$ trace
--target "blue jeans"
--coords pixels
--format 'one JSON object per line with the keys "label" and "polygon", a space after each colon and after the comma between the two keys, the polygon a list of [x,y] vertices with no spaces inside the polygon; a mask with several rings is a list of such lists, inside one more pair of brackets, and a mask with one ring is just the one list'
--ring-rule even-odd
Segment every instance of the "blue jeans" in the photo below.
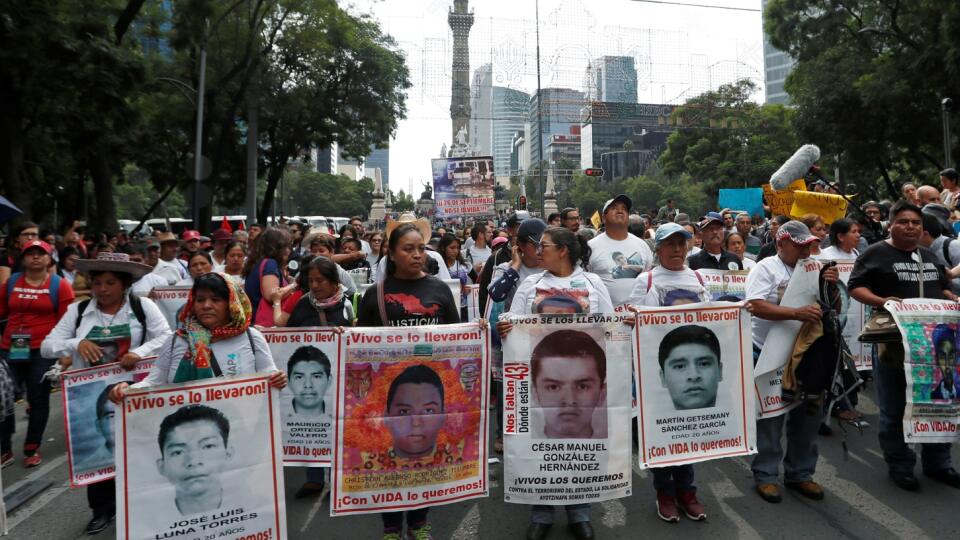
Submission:
{"label": "blue jeans", "polygon": [[654,487],[657,492],[666,494],[672,496],[676,496],[679,492],[697,491],[693,485],[694,477],[694,470],[693,465],[684,465],[654,468],[652,470]]}
{"label": "blue jeans", "polygon": [[[821,406],[812,407],[808,404],[802,404],[782,415],[771,418],[757,420],[757,444],[758,452],[753,461],[751,466],[756,484],[774,483],[778,480],[780,464],[783,463],[785,482],[792,483],[812,480],[818,458],[817,434],[821,419]],[[787,448],[785,454],[780,441],[785,429]]]}
{"label": "blue jeans", "polygon": [[[902,365],[903,349],[901,344],[881,344],[877,347],[878,353],[874,358],[874,377],[879,415],[879,426],[878,435],[881,449],[890,471],[898,473],[912,473],[916,463],[916,453],[904,442],[903,423],[906,400],[906,389],[905,372]],[[921,445],[921,461],[924,472],[932,473],[951,468],[951,443],[925,443]],[[900,364],[899,368],[895,359],[899,354]]]}
{"label": "blue jeans", "polygon": [[[591,520],[590,511],[590,505],[587,503],[562,506],[566,509],[568,523],[588,522]],[[532,508],[531,522],[542,524],[554,524],[554,506],[546,505],[533,505]]]}

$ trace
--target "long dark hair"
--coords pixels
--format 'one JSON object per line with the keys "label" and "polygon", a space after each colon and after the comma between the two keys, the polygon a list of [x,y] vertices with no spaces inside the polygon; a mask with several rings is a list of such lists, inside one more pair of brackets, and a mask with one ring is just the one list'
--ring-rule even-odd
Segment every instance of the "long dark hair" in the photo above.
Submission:
{"label": "long dark hair", "polygon": [[389,254],[395,250],[399,244],[401,238],[411,232],[416,232],[420,236],[422,240],[426,241],[427,240],[422,238],[422,234],[416,224],[410,223],[406,223],[399,226],[390,233],[388,241],[388,250],[386,268],[387,275],[393,275],[396,270],[396,265],[391,257],[390,259]]}
{"label": "long dark hair", "polygon": [[291,240],[289,232],[285,229],[274,227],[269,227],[260,234],[251,245],[250,251],[242,273],[245,276],[249,275],[255,265],[258,265],[262,259],[274,259],[279,265],[283,264],[282,258],[284,251],[289,245]]}
{"label": "long dark hair", "polygon": [[441,238],[438,245],[438,251],[439,253],[446,263],[446,251],[449,246],[455,242],[461,245],[461,249],[458,253],[456,262],[462,264],[466,264],[463,255],[462,248],[462,244],[460,244],[460,240],[452,233],[446,233]]}
{"label": "long dark hair", "polygon": [[586,239],[563,227],[552,226],[546,229],[544,234],[549,236],[551,240],[558,245],[558,249],[563,247],[567,248],[569,261],[574,268],[580,266],[585,269],[590,259],[591,251]]}
{"label": "long dark hair", "polygon": [[830,226],[829,231],[830,245],[839,247],[839,235],[849,233],[852,229],[855,223],[852,219],[846,218],[841,218],[834,221]]}

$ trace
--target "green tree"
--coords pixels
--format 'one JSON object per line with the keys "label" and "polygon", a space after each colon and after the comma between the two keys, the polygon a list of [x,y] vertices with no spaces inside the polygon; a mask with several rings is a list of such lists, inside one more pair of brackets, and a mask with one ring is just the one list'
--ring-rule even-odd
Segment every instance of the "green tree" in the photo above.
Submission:
{"label": "green tree", "polygon": [[411,195],[407,194],[401,189],[396,195],[392,197],[393,212],[410,212],[414,210],[415,206],[415,202]]}
{"label": "green tree", "polygon": [[750,100],[757,86],[750,80],[742,80],[695,97],[673,111],[671,121],[678,129],[668,138],[666,151],[659,157],[659,164],[666,176],[675,177],[687,175],[704,191],[715,194],[719,188],[757,186],[767,181],[772,173],[799,147],[791,122],[791,110],[780,105],[759,105]]}
{"label": "green tree", "polygon": [[[867,0],[853,3],[843,0],[771,0],[766,7],[764,25],[773,44],[796,58],[796,64],[785,85],[797,110],[794,123],[805,142],[817,143],[825,154],[838,156],[843,183],[854,183],[858,192],[871,196],[899,197],[898,181],[935,180],[937,170],[945,166],[942,149],[940,100],[956,96],[957,81],[960,76],[960,3],[922,0],[910,2]],[[949,143],[956,149],[955,138]]]}

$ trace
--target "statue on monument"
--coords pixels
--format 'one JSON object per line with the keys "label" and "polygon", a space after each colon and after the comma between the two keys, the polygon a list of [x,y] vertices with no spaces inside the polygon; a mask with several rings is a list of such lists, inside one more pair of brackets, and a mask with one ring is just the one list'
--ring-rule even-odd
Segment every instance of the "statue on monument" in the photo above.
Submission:
{"label": "statue on monument", "polygon": [[433,191],[432,185],[428,182],[421,182],[424,188],[420,198],[422,200],[431,200]]}
{"label": "statue on monument", "polygon": [[467,145],[467,133],[465,128],[461,127],[458,132],[456,136],[456,145],[462,147]]}

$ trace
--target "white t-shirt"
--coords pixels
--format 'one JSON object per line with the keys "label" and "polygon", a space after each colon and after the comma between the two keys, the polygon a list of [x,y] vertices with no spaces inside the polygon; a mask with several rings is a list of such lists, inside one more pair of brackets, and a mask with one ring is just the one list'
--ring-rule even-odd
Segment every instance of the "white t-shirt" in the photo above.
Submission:
{"label": "white t-shirt", "polygon": [[482,248],[472,245],[467,251],[467,260],[473,265],[481,264],[485,263],[492,254],[492,250],[488,245]]}
{"label": "white t-shirt", "polygon": [[821,260],[854,260],[859,256],[859,252],[855,249],[849,253],[843,251],[836,246],[830,246],[821,250],[820,254],[813,258]]}
{"label": "white t-shirt", "polygon": [[696,272],[685,266],[682,270],[676,271],[670,270],[662,266],[657,266],[648,272],[643,273],[636,279],[628,300],[630,304],[640,306],[673,306],[685,304],[710,301],[710,295]]}
{"label": "white t-shirt", "polygon": [[519,315],[550,313],[614,313],[614,308],[606,287],[597,275],[578,268],[568,277],[558,277],[547,271],[530,276],[518,285],[509,313]]}
{"label": "white t-shirt", "polygon": [[155,272],[151,272],[138,279],[133,285],[131,289],[132,293],[142,296],[146,296],[154,287],[165,287],[169,285],[166,279],[161,275]]}
{"label": "white t-shirt", "polygon": [[604,232],[587,242],[591,249],[591,255],[588,268],[602,279],[608,290],[614,305],[624,304],[629,299],[636,277],[651,268],[653,261],[653,254],[646,242],[632,234],[628,233],[625,240],[616,240],[609,237]]}
{"label": "white t-shirt", "polygon": [[757,261],[750,257],[750,254],[746,254],[741,260],[743,266],[743,270],[749,271],[757,266]]}
{"label": "white t-shirt", "polygon": [[[765,258],[757,263],[755,268],[747,276],[745,300],[762,300],[779,305],[794,269],[786,265],[778,255]],[[752,316],[752,330],[753,344],[761,349],[773,322],[756,316]]]}
{"label": "white t-shirt", "polygon": [[166,279],[169,285],[173,285],[180,280],[190,276],[184,263],[178,259],[174,259],[170,261],[166,261],[159,259],[153,271]]}

